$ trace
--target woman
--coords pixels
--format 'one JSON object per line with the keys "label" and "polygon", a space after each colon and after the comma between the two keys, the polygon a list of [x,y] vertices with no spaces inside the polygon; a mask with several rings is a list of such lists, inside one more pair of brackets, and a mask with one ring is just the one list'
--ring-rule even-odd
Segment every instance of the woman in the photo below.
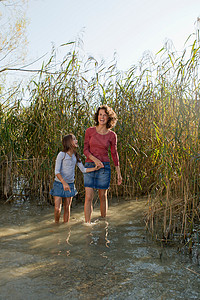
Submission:
{"label": "woman", "polygon": [[117,150],[117,135],[111,130],[115,125],[117,121],[117,117],[114,111],[107,105],[103,105],[98,108],[94,118],[96,126],[88,128],[85,133],[84,150],[84,154],[86,157],[86,161],[85,168],[91,168],[95,166],[102,168],[97,171],[88,174],[84,174],[85,198],[84,212],[85,214],[85,222],[90,224],[91,220],[91,216],[93,209],[92,203],[94,196],[94,189],[98,189],[99,196],[100,200],[100,206],[101,216],[104,217],[106,216],[108,207],[107,195],[107,191],[109,187],[111,174],[110,163],[108,152],[109,146],[111,150],[111,155],[115,166],[118,178],[118,185],[122,184],[122,178],[120,170],[118,153]]}

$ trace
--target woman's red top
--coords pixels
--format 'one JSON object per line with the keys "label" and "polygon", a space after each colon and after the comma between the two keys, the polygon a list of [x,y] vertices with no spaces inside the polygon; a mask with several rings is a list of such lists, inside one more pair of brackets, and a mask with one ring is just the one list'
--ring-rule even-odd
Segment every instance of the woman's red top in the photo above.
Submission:
{"label": "woman's red top", "polygon": [[111,154],[112,158],[115,166],[119,166],[119,158],[117,150],[117,137],[116,133],[110,130],[109,131],[108,133],[104,135],[100,134],[96,131],[96,127],[90,127],[86,130],[85,134],[84,147],[84,154],[86,157],[86,162],[91,162],[93,161],[88,158],[90,154],[97,158],[102,162],[109,162],[110,160],[108,154],[108,150],[110,146]]}

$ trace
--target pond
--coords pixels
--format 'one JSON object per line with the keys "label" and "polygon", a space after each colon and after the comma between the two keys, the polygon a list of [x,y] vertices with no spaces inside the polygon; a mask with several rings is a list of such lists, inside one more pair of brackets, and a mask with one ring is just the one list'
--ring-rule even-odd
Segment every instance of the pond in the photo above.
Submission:
{"label": "pond", "polygon": [[17,202],[10,204],[0,204],[0,300],[21,299],[25,300],[38,299],[132,299],[200,299],[200,270],[198,262],[198,258],[194,259],[177,251],[177,247],[170,247],[154,242],[145,230],[144,217],[146,206],[146,201],[121,201],[111,201],[107,218],[102,220],[99,216],[99,207],[97,202],[92,217],[92,224],[88,225],[84,224],[83,204],[72,206],[71,219],[67,225],[61,222],[58,226],[54,224],[54,207],[48,204],[40,206],[32,202]]}

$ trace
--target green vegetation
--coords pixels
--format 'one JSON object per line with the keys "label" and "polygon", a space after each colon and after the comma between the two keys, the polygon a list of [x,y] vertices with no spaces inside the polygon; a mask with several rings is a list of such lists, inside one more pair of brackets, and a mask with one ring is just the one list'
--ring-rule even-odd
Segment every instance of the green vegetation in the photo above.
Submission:
{"label": "green vegetation", "polygon": [[[93,113],[100,104],[105,103],[111,106],[116,112],[118,116],[118,123],[114,129],[118,136],[118,146],[123,182],[122,186],[117,186],[114,168],[112,174],[110,193],[110,197],[115,196],[132,199],[146,196],[149,209],[146,218],[146,223],[149,229],[159,238],[168,239],[176,234],[184,238],[193,234],[195,225],[199,222],[199,202],[200,196],[199,163],[200,115],[198,67],[199,61],[199,50],[196,40],[179,58],[175,52],[164,47],[154,59],[151,55],[146,55],[137,67],[133,67],[125,74],[118,71],[115,62],[109,67],[99,63],[93,58],[89,58],[86,62],[81,60],[75,44],[65,46],[73,48],[60,65],[58,70],[54,72],[54,53],[47,64],[43,66],[37,80],[32,80],[28,87],[30,98],[28,107],[23,105],[24,95],[18,90],[10,95],[8,100],[1,104],[0,111],[0,137],[1,141],[0,158],[1,177],[0,182],[1,195],[5,197],[10,201],[18,196],[23,197],[29,196],[46,201],[50,200],[49,192],[54,179],[54,163],[58,152],[61,148],[61,139],[64,134],[72,132],[78,137],[81,154],[83,149],[84,134],[87,127],[93,124]],[[84,192],[82,175],[77,171],[76,185],[79,191],[79,197],[83,199]],[[161,222],[162,226],[155,226]]]}

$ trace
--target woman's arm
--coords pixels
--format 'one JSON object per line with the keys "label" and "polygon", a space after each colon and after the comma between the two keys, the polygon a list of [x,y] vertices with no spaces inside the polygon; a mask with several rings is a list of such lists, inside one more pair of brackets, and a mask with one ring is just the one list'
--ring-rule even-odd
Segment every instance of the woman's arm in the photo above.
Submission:
{"label": "woman's arm", "polygon": [[119,158],[117,148],[117,136],[113,131],[113,134],[111,142],[111,155],[116,169],[118,180],[118,184],[119,186],[122,182],[122,178],[119,164]]}
{"label": "woman's arm", "polygon": [[114,163],[115,166],[119,166],[119,157],[117,149],[117,137],[116,133],[112,132],[112,136],[110,142],[111,153],[112,159]]}
{"label": "woman's arm", "polygon": [[105,167],[104,166],[102,162],[91,154],[87,157],[94,162],[96,166],[96,167],[101,168]]}
{"label": "woman's arm", "polygon": [[118,184],[119,186],[122,182],[122,178],[120,168],[120,166],[117,166],[115,167],[116,169],[118,180]]}

